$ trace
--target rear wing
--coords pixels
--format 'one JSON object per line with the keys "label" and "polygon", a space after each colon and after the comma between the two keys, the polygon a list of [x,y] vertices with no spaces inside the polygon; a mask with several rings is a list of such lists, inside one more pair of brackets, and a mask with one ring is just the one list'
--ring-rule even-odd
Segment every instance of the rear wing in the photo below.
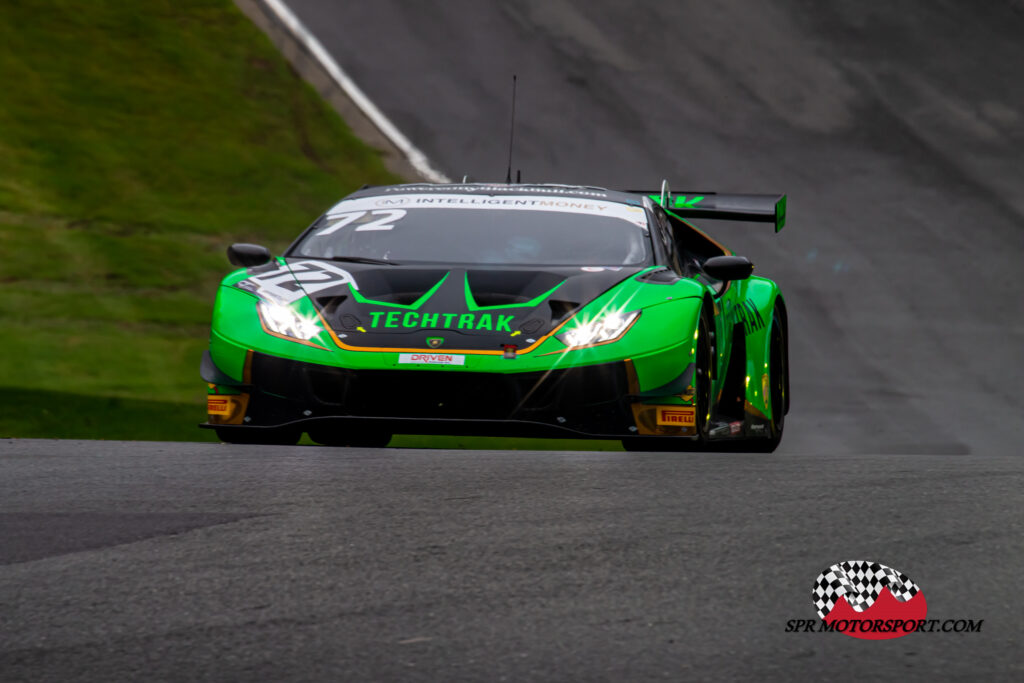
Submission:
{"label": "rear wing", "polygon": [[672,213],[682,218],[701,218],[774,223],[776,234],[783,228],[786,218],[787,195],[749,194],[721,194],[713,192],[694,192],[674,193],[668,190],[667,183],[663,183],[662,191],[632,190],[628,192],[647,196],[653,201]]}

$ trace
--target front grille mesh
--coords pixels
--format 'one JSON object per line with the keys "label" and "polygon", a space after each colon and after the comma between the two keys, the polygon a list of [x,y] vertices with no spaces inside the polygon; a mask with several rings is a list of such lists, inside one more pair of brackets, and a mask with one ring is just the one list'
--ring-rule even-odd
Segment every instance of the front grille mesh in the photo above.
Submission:
{"label": "front grille mesh", "polygon": [[437,370],[351,370],[291,361],[255,353],[253,364],[253,380],[259,390],[279,397],[316,404],[316,413],[372,417],[508,420],[527,420],[553,423],[599,433],[623,427],[628,415],[627,384],[624,365],[616,363],[559,370],[550,372],[500,374]]}

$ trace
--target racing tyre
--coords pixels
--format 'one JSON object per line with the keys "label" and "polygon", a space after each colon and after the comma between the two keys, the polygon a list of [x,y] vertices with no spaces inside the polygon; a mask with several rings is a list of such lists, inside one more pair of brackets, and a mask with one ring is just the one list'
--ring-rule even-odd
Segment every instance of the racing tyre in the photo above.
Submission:
{"label": "racing tyre", "polygon": [[770,434],[768,438],[744,440],[737,444],[743,451],[770,453],[775,451],[782,439],[785,415],[788,407],[788,367],[786,329],[784,321],[777,306],[772,316],[769,356],[769,404],[773,415],[769,426]]}
{"label": "racing tyre", "polygon": [[715,353],[713,331],[713,326],[705,307],[702,311],[698,332],[695,377],[695,392],[697,410],[696,421],[698,439],[692,443],[702,445],[708,441],[712,401],[712,370],[715,359]]}
{"label": "racing tyre", "polygon": [[715,354],[711,323],[706,309],[702,309],[698,330],[695,375],[696,418],[697,438],[664,436],[644,437],[632,437],[621,440],[626,451],[699,451],[704,449],[708,439],[712,398],[712,366]]}
{"label": "racing tyre", "polygon": [[225,443],[253,445],[296,445],[302,433],[296,429],[286,428],[267,430],[262,429],[244,430],[214,428],[219,440]]}

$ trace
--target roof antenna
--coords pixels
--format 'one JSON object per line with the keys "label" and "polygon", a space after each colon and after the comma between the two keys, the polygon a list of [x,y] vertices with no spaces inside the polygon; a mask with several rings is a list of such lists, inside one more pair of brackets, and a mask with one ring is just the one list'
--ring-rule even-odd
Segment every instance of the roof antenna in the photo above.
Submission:
{"label": "roof antenna", "polygon": [[514,73],[513,78],[512,107],[512,111],[510,127],[510,138],[508,156],[508,167],[506,179],[506,184],[512,184],[512,178],[511,174],[512,168],[512,153],[514,134],[515,106],[517,77]]}

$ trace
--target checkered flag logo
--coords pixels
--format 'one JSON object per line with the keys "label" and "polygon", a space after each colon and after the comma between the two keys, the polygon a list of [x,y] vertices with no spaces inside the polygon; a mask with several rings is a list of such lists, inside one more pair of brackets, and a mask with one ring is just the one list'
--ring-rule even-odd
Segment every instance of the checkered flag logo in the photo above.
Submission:
{"label": "checkered flag logo", "polygon": [[878,563],[866,561],[847,561],[833,565],[827,570],[819,575],[812,591],[812,597],[819,615],[823,620],[831,612],[840,597],[844,597],[856,613],[864,612],[875,602],[883,588],[888,588],[897,601],[905,603],[914,597],[920,590],[906,575],[894,569]]}

